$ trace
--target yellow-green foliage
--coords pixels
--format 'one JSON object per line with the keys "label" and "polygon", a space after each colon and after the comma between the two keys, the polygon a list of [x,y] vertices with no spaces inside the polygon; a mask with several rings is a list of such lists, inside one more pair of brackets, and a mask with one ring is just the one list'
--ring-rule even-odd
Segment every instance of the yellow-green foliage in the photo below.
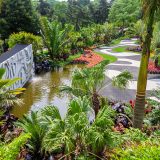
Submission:
{"label": "yellow-green foliage", "polygon": [[42,47],[42,41],[41,37],[33,35],[32,33],[20,32],[18,33],[14,33],[10,35],[8,43],[10,48],[11,48],[17,44],[32,44],[33,50],[35,54],[39,48],[40,50]]}
{"label": "yellow-green foliage", "polygon": [[16,160],[17,157],[20,152],[21,147],[25,144],[30,137],[30,134],[21,134],[20,136],[14,139],[11,143],[0,146],[0,160]]}
{"label": "yellow-green foliage", "polygon": [[128,146],[128,148],[124,149],[117,149],[115,153],[112,158],[114,160],[160,160],[160,145],[158,144],[157,144],[150,142],[143,142],[143,143],[137,146],[138,145]]}

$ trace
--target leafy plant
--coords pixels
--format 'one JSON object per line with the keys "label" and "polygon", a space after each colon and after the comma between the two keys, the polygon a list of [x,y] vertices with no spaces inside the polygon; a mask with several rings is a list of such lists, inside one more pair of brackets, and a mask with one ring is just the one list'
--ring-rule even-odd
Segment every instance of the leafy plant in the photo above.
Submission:
{"label": "leafy plant", "polygon": [[[82,155],[86,155],[86,157],[90,157],[90,155],[95,156],[93,157],[98,157],[100,152],[102,152],[105,146],[110,146],[112,142],[111,134],[112,130],[113,121],[112,117],[114,116],[114,112],[111,108],[106,106],[102,109],[101,109],[96,118],[94,122],[91,125],[90,123],[87,116],[87,111],[91,109],[90,104],[86,97],[81,98],[76,100],[71,101],[71,102],[68,109],[67,116],[63,119],[59,117],[54,119],[52,124],[50,124],[50,127],[43,140],[43,145],[46,151],[48,151],[51,153],[57,153],[61,152],[65,154],[64,155],[63,158],[68,157],[75,157],[76,159],[82,157]],[[48,119],[52,118],[51,114],[45,117]],[[55,108],[50,110],[56,110],[56,114],[58,110]],[[43,109],[42,112],[44,113]]]}
{"label": "leafy plant", "polygon": [[25,115],[22,119],[17,122],[17,125],[22,128],[25,133],[29,133],[30,135],[30,139],[27,145],[28,145],[29,149],[33,152],[33,155],[35,159],[39,157],[43,157],[43,153],[44,153],[42,149],[42,142],[45,135],[47,126],[42,125],[40,119],[40,118],[37,112],[31,112],[31,114],[29,115]]}
{"label": "leafy plant", "polygon": [[159,154],[160,152],[160,146],[154,143],[155,142],[151,142],[145,141],[147,142],[144,142],[139,145],[133,144],[135,145],[130,146],[129,148],[123,149],[119,148],[121,149],[116,149],[116,150],[112,158],[114,160],[143,160],[149,159],[150,160],[159,160],[160,156]]}
{"label": "leafy plant", "polygon": [[[105,87],[110,84],[107,80],[107,82],[108,83],[104,84],[106,65],[107,63],[108,65],[108,61],[105,61],[100,64],[99,64],[92,68],[86,68],[82,70],[78,69],[73,72],[72,78],[72,82],[71,86],[64,86],[60,87],[60,90],[64,92],[73,94],[74,96],[79,97],[87,96],[89,100],[90,100],[96,116],[100,108],[100,100],[99,92]],[[117,87],[122,88],[124,89],[127,85],[129,82],[130,79],[131,81],[132,76],[129,72],[125,71],[118,76],[113,79],[113,84]]]}
{"label": "leafy plant", "polygon": [[26,134],[22,133],[19,137],[15,138],[11,143],[7,144],[0,145],[0,160],[15,160],[18,156],[20,152],[22,146],[23,147],[26,143],[29,138],[30,140],[30,134],[28,133]]}
{"label": "leafy plant", "polygon": [[52,60],[61,58],[65,52],[65,49],[70,49],[70,43],[69,32],[73,29],[71,25],[65,25],[65,26],[63,29],[61,24],[55,21],[50,23],[45,16],[40,18],[41,30],[41,35],[43,39],[43,41],[49,52],[50,57]]}
{"label": "leafy plant", "polygon": [[18,32],[20,33],[14,33],[9,36],[9,38],[8,43],[10,48],[11,48],[17,44],[32,44],[34,54],[36,54],[39,49],[42,49],[42,41],[41,37],[33,35],[32,33],[22,32]]}
{"label": "leafy plant", "polygon": [[22,104],[22,100],[16,96],[20,94],[26,89],[23,88],[18,88],[13,90],[9,88],[13,87],[11,86],[13,85],[19,80],[20,80],[19,78],[9,79],[3,79],[3,77],[5,73],[5,69],[1,68],[0,69],[0,108],[3,108],[5,106],[9,107],[15,104],[19,104],[18,105]]}

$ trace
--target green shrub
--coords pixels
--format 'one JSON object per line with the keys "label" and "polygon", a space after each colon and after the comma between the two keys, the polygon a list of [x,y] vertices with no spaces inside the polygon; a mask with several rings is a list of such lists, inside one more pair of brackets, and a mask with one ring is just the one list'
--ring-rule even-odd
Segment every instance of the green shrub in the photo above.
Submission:
{"label": "green shrub", "polygon": [[115,160],[159,160],[160,158],[160,145],[155,144],[151,142],[147,142],[143,143],[137,146],[136,144],[127,148],[128,149],[117,149],[115,154],[113,155],[112,159]]}
{"label": "green shrub", "polygon": [[15,160],[20,152],[21,147],[23,146],[30,137],[30,134],[21,134],[19,137],[14,139],[10,144],[2,145],[0,147],[0,160]]}
{"label": "green shrub", "polygon": [[14,33],[11,35],[10,35],[8,43],[10,48],[11,48],[17,44],[32,44],[34,54],[36,54],[38,49],[41,49],[42,47],[42,41],[41,37],[33,35],[32,33],[20,32],[18,33]]}

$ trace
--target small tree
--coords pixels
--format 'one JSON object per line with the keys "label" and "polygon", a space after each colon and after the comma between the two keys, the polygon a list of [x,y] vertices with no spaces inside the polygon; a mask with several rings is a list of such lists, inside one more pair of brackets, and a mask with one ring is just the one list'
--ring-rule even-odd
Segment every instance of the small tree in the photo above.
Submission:
{"label": "small tree", "polygon": [[63,56],[63,52],[65,48],[66,49],[70,43],[69,33],[72,29],[72,26],[70,25],[65,25],[64,30],[61,25],[61,24],[55,21],[50,23],[45,16],[40,18],[41,28],[41,33],[44,43],[48,50],[50,57],[52,60],[61,58]]}
{"label": "small tree", "polygon": [[[106,64],[109,62],[104,62],[92,68],[86,68],[82,70],[78,69],[73,72],[72,81],[72,82],[71,86],[63,86],[59,89],[62,91],[73,94],[74,96],[79,97],[87,96],[91,103],[94,111],[95,113],[95,115],[97,115],[100,109],[100,97],[99,93],[103,87],[107,87],[105,86],[110,84],[108,81],[105,85],[104,83],[105,77]],[[132,75],[129,72],[125,71],[118,76],[113,78],[113,85],[122,89],[124,89],[127,85],[129,81],[130,80],[132,79]]]}

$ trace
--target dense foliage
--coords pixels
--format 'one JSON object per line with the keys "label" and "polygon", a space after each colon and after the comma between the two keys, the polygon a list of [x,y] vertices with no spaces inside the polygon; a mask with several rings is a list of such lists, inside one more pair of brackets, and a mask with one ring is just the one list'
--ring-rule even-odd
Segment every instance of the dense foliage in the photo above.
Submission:
{"label": "dense foliage", "polygon": [[0,145],[0,160],[12,160],[17,159],[18,156],[20,152],[22,146],[24,146],[27,141],[30,137],[30,136],[29,132],[28,134],[22,134],[18,137],[13,140],[13,141],[8,144],[4,144]]}
{"label": "dense foliage", "polygon": [[41,37],[33,35],[34,34],[24,32],[20,32],[18,33],[14,33],[9,36],[9,38],[8,43],[10,48],[14,47],[16,44],[32,44],[32,46],[34,54],[36,54],[38,50],[42,49],[42,41]]}
{"label": "dense foliage", "polygon": [[134,23],[135,22],[140,18],[141,18],[140,9],[140,0],[115,0],[113,3],[113,4],[110,10],[109,17],[110,22],[115,22],[120,25],[124,26],[128,26],[130,23]]}
{"label": "dense foliage", "polygon": [[0,33],[3,40],[6,38],[8,38],[10,34],[11,34],[14,32],[26,31],[27,32],[36,33],[38,32],[37,19],[32,7],[31,1],[29,0],[4,0],[6,1],[2,0],[0,2]]}

